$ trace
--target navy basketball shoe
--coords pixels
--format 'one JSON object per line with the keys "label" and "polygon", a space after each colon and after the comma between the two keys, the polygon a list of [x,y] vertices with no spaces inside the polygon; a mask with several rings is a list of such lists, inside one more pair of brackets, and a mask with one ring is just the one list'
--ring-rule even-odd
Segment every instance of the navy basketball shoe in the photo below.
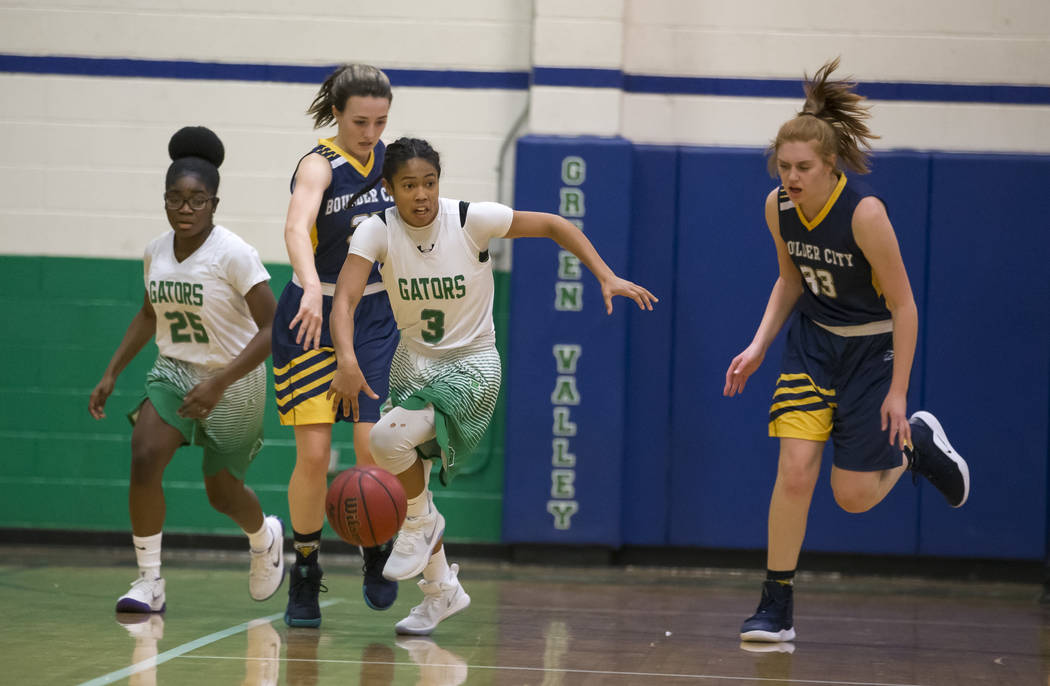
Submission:
{"label": "navy basketball shoe", "polygon": [[941,492],[952,507],[960,507],[965,503],[968,497],[970,481],[967,463],[951,446],[940,423],[930,412],[918,411],[911,416],[910,420],[913,449],[905,450],[909,470],[924,477]]}
{"label": "navy basketball shoe", "polygon": [[315,628],[321,625],[321,615],[318,597],[320,592],[328,590],[321,584],[323,573],[319,565],[301,565],[297,564],[292,566],[289,575],[289,597],[284,618],[286,625],[293,627],[306,627]]}
{"label": "navy basketball shoe", "polygon": [[386,579],[382,573],[393,546],[392,542],[388,542],[379,546],[360,548],[364,563],[362,569],[364,578],[362,590],[366,605],[375,610],[385,610],[392,606],[396,600],[398,592],[398,582]]}
{"label": "navy basketball shoe", "polygon": [[773,580],[766,580],[763,585],[762,595],[757,611],[742,624],[740,636],[741,641],[781,642],[794,640],[796,633],[793,626],[793,586]]}

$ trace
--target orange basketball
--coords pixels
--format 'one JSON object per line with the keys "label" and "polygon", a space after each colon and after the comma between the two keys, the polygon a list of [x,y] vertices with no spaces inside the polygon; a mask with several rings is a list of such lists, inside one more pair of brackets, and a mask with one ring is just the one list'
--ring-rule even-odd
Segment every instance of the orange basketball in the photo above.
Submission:
{"label": "orange basketball", "polygon": [[394,537],[405,520],[407,508],[406,494],[399,480],[390,472],[375,466],[361,466],[348,469],[336,476],[329,486],[326,497],[327,520],[338,536],[352,545],[370,547],[383,544]]}

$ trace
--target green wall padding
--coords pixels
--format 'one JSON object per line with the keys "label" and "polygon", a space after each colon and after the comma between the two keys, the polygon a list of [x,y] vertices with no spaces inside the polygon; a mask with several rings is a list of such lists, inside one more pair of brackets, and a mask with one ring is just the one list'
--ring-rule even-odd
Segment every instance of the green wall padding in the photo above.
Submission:
{"label": "green wall padding", "polygon": [[[145,376],[157,353],[151,342],[123,372],[107,405],[107,418],[95,422],[86,411],[88,398],[143,299],[142,263],[134,260],[0,256],[0,303],[8,319],[0,331],[0,354],[7,363],[0,385],[0,527],[110,531],[130,530],[127,503],[131,427],[124,415],[141,396]],[[438,486],[434,495],[448,523],[449,541],[498,543],[501,533],[505,402],[502,396],[493,422],[475,457],[485,468],[458,477],[450,489]],[[199,447],[181,448],[165,474],[166,532],[240,534],[234,522],[210,509],[201,479]],[[286,486],[296,459],[292,429],[280,426],[274,404],[271,369],[265,430],[266,444],[249,471],[246,482],[257,492],[265,511],[288,518]],[[505,361],[508,275],[497,272],[494,312],[501,355]],[[332,441],[340,469],[353,465],[352,427],[338,424]],[[268,264],[277,295],[292,275],[289,265]]]}

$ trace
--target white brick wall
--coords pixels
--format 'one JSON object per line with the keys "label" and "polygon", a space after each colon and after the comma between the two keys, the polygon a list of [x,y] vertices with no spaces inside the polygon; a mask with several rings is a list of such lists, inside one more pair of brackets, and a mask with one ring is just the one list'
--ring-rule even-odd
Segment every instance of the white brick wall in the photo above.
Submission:
{"label": "white brick wall", "polygon": [[[843,71],[859,79],[924,83],[1050,85],[1050,3],[1045,0],[888,0],[878,3],[844,3],[819,0],[788,4],[773,0],[404,0],[392,4],[357,0],[137,0],[0,0],[0,51],[18,55],[57,55],[318,66],[358,60],[389,68],[522,72],[536,66],[622,70],[629,74],[740,78],[800,78],[834,55],[842,55]],[[305,113],[317,84],[0,74],[0,252],[138,257],[147,238],[167,229],[160,202],[168,136],[183,124],[205,124],[217,130],[227,147],[218,219],[256,245],[266,260],[285,261],[282,233],[291,169],[318,136]],[[618,90],[537,86],[530,91],[397,87],[386,140],[405,134],[430,138],[444,155],[444,194],[471,199],[510,198],[497,187],[500,145],[527,107],[531,133],[621,135],[645,143],[763,146],[802,101],[784,99],[626,93]],[[872,129],[883,136],[877,147],[1050,153],[1050,106],[893,102],[874,102]]]}
{"label": "white brick wall", "polygon": [[861,80],[970,83],[1050,83],[1050,3],[1040,0],[921,0],[884,0],[880,2],[844,3],[831,0],[808,0],[803,3],[785,3],[772,0],[729,2],[714,0],[627,0],[626,13],[625,69],[632,73],[736,77],[797,77],[805,68],[811,72],[827,59],[841,53],[846,68]]}
{"label": "white brick wall", "polygon": [[[226,147],[217,219],[256,246],[265,261],[287,261],[282,234],[290,176],[298,159],[331,130],[313,132],[306,111],[318,84],[47,76],[0,73],[0,223],[0,253],[139,257],[148,238],[168,229],[161,204],[168,137],[183,124],[204,124],[216,130]],[[420,0],[390,4],[348,1],[261,3],[250,0],[191,0],[129,3],[116,0],[49,0],[42,2],[7,2],[0,5],[0,44],[5,53],[311,65],[363,61],[389,68],[408,68],[525,71],[529,64],[532,7],[530,2],[475,0],[436,3]],[[526,91],[395,88],[387,142],[402,134],[429,138],[443,154],[443,194],[468,199],[496,199],[500,145],[527,104]]]}
{"label": "white brick wall", "polygon": [[530,2],[473,0],[434,2],[430,0],[399,0],[385,3],[357,0],[291,0],[284,2],[258,2],[251,0],[197,0],[128,2],[119,0],[29,0],[0,3],[0,44],[7,53],[42,54],[287,64],[325,64],[359,61],[390,67],[418,67],[460,69],[526,69],[529,63],[531,8]]}

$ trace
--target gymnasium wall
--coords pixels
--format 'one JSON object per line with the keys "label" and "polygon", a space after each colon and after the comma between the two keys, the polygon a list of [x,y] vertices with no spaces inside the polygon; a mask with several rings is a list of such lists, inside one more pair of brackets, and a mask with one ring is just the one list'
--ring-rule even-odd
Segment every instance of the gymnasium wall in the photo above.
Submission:
{"label": "gymnasium wall", "polygon": [[[1011,432],[962,434],[960,444],[1000,454],[1007,445],[1017,470],[996,470],[963,512],[945,512],[923,489],[904,484],[875,512],[856,519],[836,512],[822,483],[807,545],[814,549],[1038,558],[1045,547],[1047,424],[1046,290],[1040,236],[1005,232],[1045,226],[1033,207],[1046,180],[1043,154],[1050,152],[1050,6],[1018,0],[910,3],[894,0],[871,7],[819,1],[802,6],[675,0],[574,1],[458,0],[440,3],[288,2],[272,9],[244,0],[126,3],[107,0],[0,1],[0,273],[0,299],[20,324],[3,328],[0,349],[21,368],[0,384],[3,409],[0,525],[123,530],[128,431],[117,408],[134,400],[149,362],[147,352],[126,372],[104,423],[87,419],[86,398],[139,301],[141,247],[167,228],[159,204],[167,138],[179,125],[204,123],[227,143],[219,220],[258,247],[279,291],[289,274],[281,235],[290,170],[317,137],[304,113],[321,79],[339,61],[368,61],[389,71],[396,93],[386,140],[406,134],[429,137],[443,153],[443,193],[455,198],[512,200],[524,209],[562,210],[562,187],[587,199],[581,222],[613,266],[652,286],[662,300],[656,312],[596,316],[594,279],[548,246],[515,245],[513,277],[499,277],[499,297],[513,302],[505,394],[510,408],[506,488],[502,409],[492,429],[481,472],[459,481],[441,506],[464,540],[761,547],[776,446],[763,434],[766,396],[758,376],[743,399],[723,400],[711,382],[752,334],[773,277],[773,254],[761,220],[760,201],[772,183],[764,174],[759,150],[801,103],[800,77],[836,54],[872,100],[879,161],[873,180],[889,195],[924,320],[912,393],[955,426],[979,433],[978,416],[1011,423]],[[230,531],[207,507],[192,458],[182,458],[167,480],[180,499],[169,530]],[[269,507],[281,510],[294,453],[290,433],[268,424],[267,464],[257,463],[248,477]],[[1017,398],[977,394],[958,369],[989,358],[1013,372]],[[562,419],[597,437],[554,444],[556,398],[579,400]],[[581,345],[576,374],[558,368],[555,345]],[[583,180],[562,168],[565,157],[596,155]],[[957,332],[960,317],[987,309],[987,323]],[[564,520],[574,500],[578,528],[555,529],[552,508]],[[994,235],[1025,246],[974,252]],[[527,345],[540,351],[524,373],[513,355]],[[345,462],[350,436],[344,431],[335,442]],[[883,534],[902,516],[910,533]],[[577,295],[584,308],[554,311]],[[45,504],[61,492],[62,514]],[[509,309],[497,302],[497,317],[505,326]],[[1019,194],[1004,179],[1033,185]],[[1001,354],[1013,343],[1029,357]],[[773,352],[762,373],[773,374]]]}
{"label": "gymnasium wall", "polygon": [[[774,184],[765,171],[763,149],[779,125],[801,107],[800,76],[838,53],[872,103],[872,128],[881,135],[871,179],[889,205],[920,311],[920,339],[908,403],[935,411],[972,467],[973,492],[966,508],[952,512],[930,485],[902,483],[873,512],[852,516],[836,508],[827,483],[830,455],[811,511],[806,550],[1039,559],[1046,549],[1050,366],[1050,245],[1040,189],[1049,183],[1050,74],[1045,71],[1050,43],[1050,9],[1017,3],[992,8],[935,3],[919,8],[893,2],[874,13],[818,3],[807,8],[678,2],[568,5],[540,2],[548,16],[538,17],[530,131],[518,144],[516,195],[519,208],[557,212],[580,223],[613,268],[651,287],[661,299],[656,313],[638,313],[627,305],[600,322],[600,293],[587,275],[571,291],[583,308],[566,307],[565,292],[576,276],[556,247],[516,249],[513,273],[504,537],[507,541],[761,549],[765,546],[767,509],[776,463],[776,443],[766,437],[767,413],[782,344],[779,340],[741,398],[721,398],[727,364],[751,339],[776,276],[775,254],[762,217],[762,201]],[[565,47],[565,37],[592,21],[602,29]],[[994,377],[1008,397],[982,391],[985,376]],[[559,362],[568,349],[577,363],[569,374]]]}
{"label": "gymnasium wall", "polygon": [[[123,412],[138,399],[155,347],[149,346],[121,376],[106,419],[97,423],[87,415],[86,400],[142,299],[141,254],[149,238],[169,230],[161,203],[168,137],[183,124],[208,124],[226,145],[217,220],[255,245],[273,275],[272,286],[278,294],[290,277],[283,237],[289,180],[298,159],[332,130],[314,132],[305,111],[325,77],[338,62],[365,61],[387,69],[395,86],[387,142],[401,135],[426,136],[443,153],[443,193],[470,199],[500,199],[501,150],[512,160],[513,146],[505,143],[525,110],[531,6],[515,2],[398,3],[396,15],[379,2],[295,2],[264,6],[253,2],[140,2],[0,2],[0,262],[0,299],[13,315],[0,336],[0,351],[19,368],[0,383],[0,452],[0,527],[68,528],[123,531],[128,527],[126,498],[130,429]],[[502,406],[480,450],[475,473],[464,474],[437,495],[460,540],[497,541],[500,534],[502,487]],[[233,524],[209,508],[200,480],[199,449],[182,450],[166,474],[169,532],[231,533]],[[294,463],[294,439],[273,412],[267,415],[266,446],[247,476],[267,510],[287,515],[286,485]],[[335,467],[352,465],[352,433],[340,424],[335,433]],[[496,325],[505,327],[507,274],[497,274]]]}

